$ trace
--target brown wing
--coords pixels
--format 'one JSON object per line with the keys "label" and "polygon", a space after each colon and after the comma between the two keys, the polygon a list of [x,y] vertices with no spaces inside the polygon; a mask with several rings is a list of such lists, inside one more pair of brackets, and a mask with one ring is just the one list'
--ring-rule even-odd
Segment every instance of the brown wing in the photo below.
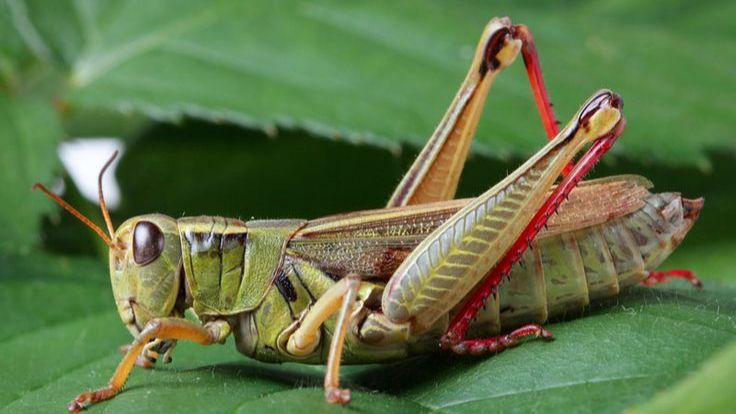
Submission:
{"label": "brown wing", "polygon": [[[388,278],[421,240],[428,236],[441,224],[467,203],[470,199],[456,200],[394,208],[371,210],[329,216],[311,221],[292,238],[288,245],[287,254],[310,262],[326,272],[341,276],[349,272],[356,272],[365,277],[375,277]],[[561,205],[557,215],[553,216],[548,223],[548,227],[540,232],[538,239],[602,223],[627,214],[642,207],[652,185],[644,177],[625,175],[581,182],[571,193],[569,199]]]}
{"label": "brown wing", "polygon": [[327,272],[341,277],[350,271],[359,273],[364,277],[378,276],[388,278],[398,266],[414,248],[436,228],[469,201],[467,200],[451,200],[453,201],[374,210],[369,210],[331,216],[311,221],[292,238],[287,247],[287,254],[305,259]]}
{"label": "brown wing", "polygon": [[548,222],[547,228],[542,230],[536,238],[543,238],[603,223],[637,210],[645,204],[645,198],[650,194],[649,190],[654,185],[644,177],[633,175],[622,175],[609,177],[581,182],[570,194],[569,198],[560,207],[557,214],[552,217]]}

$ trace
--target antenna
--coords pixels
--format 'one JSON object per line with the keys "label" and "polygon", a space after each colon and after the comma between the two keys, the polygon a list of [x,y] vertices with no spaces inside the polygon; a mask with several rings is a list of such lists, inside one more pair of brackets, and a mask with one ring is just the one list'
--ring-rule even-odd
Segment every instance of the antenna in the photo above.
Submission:
{"label": "antenna", "polygon": [[110,237],[107,236],[102,229],[93,223],[81,213],[58,196],[50,191],[40,183],[35,183],[32,189],[38,189],[45,193],[50,198],[98,234],[109,247],[113,249],[113,246]]}
{"label": "antenna", "polygon": [[115,150],[109,160],[105,163],[100,172],[98,176],[98,197],[103,216],[111,239],[114,238],[114,229],[104,198],[102,182],[103,177],[106,171],[112,163],[116,158],[118,154],[118,150]]}
{"label": "antenna", "polygon": [[98,193],[99,201],[104,219],[109,233],[109,236],[98,226],[72,206],[55,194],[39,183],[34,184],[33,189],[38,189],[47,195],[50,199],[54,201],[82,222],[100,236],[110,249],[114,248],[111,240],[114,238],[114,228],[104,198],[102,186],[102,180],[105,173],[109,167],[118,155],[118,151],[116,150],[102,168],[98,176]]}

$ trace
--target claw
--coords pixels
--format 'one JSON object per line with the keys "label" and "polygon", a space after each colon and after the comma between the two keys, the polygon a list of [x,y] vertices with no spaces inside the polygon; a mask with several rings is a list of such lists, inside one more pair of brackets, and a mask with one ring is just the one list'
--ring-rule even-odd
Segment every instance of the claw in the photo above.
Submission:
{"label": "claw", "polygon": [[[155,340],[148,343],[136,360],[135,365],[145,369],[151,369],[160,358],[164,364],[171,363],[173,359],[171,355],[176,344],[176,341],[167,341]],[[118,351],[123,354],[127,353],[131,346],[130,344],[119,346]],[[163,350],[163,354],[159,352]]]}
{"label": "claw", "polygon": [[351,401],[351,393],[350,389],[333,388],[329,388],[325,390],[325,399],[328,403],[332,404],[336,404],[345,405]]}
{"label": "claw", "polygon": [[69,413],[77,413],[85,409],[86,407],[82,405],[75,399],[68,403],[67,408]]}
{"label": "claw", "polygon": [[90,391],[79,394],[76,398],[67,404],[67,409],[69,413],[78,413],[88,408],[92,405],[97,402],[106,400],[112,397],[116,393],[113,389],[109,387],[94,391]]}

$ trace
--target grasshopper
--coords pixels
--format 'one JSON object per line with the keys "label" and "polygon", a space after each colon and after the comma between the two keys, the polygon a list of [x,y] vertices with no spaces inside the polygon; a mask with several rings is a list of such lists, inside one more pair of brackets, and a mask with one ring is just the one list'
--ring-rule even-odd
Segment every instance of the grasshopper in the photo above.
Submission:
{"label": "grasshopper", "polygon": [[[340,364],[392,361],[421,353],[441,351],[477,355],[500,352],[526,338],[553,338],[540,323],[574,313],[594,301],[614,296],[630,285],[652,285],[674,276],[701,284],[689,270],[657,271],[657,266],[678,246],[697,219],[704,200],[688,200],[675,193],[650,194],[651,183],[639,176],[618,176],[580,182],[625,129],[621,98],[610,90],[600,90],[587,100],[564,128],[560,129],[545,87],[533,38],[525,25],[512,25],[508,18],[494,18],[485,26],[468,72],[447,112],[383,209],[347,213],[311,220],[242,220],[211,216],[172,218],[158,213],[134,217],[114,228],[105,204],[100,180],[116,154],[104,165],[99,176],[99,199],[107,233],[43,186],[36,186],[95,231],[109,247],[109,270],[116,306],[122,320],[134,338],[106,387],[79,394],[67,407],[73,413],[118,395],[135,365],[151,367],[160,356],[167,363],[178,339],[209,345],[223,343],[231,334],[240,353],[267,362],[327,363],[324,384],[326,402],[344,404],[350,401],[350,391],[339,387]],[[506,178],[475,199],[452,200],[491,84],[521,53],[549,142]],[[199,321],[183,318],[189,308]]]}

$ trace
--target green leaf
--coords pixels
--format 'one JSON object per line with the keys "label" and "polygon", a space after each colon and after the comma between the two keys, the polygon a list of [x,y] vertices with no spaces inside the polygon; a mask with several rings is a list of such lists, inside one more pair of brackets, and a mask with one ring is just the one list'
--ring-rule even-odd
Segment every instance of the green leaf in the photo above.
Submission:
{"label": "green leaf", "polygon": [[[40,237],[51,250],[72,253],[95,251],[79,239],[100,240],[67,215],[38,232],[38,218],[53,204],[30,192],[32,182],[53,183],[57,142],[63,136],[127,136],[129,145],[118,171],[125,197],[115,223],[138,213],[215,214],[246,218],[317,217],[326,214],[380,206],[439,119],[463,75],[483,24],[493,15],[507,15],[533,29],[558,116],[564,121],[591,92],[605,85],[624,95],[629,128],[615,149],[622,156],[598,168],[597,174],[643,173],[654,180],[657,191],[681,191],[688,197],[704,196],[707,202],[699,223],[665,267],[692,268],[706,281],[707,289],[700,293],[681,283],[650,290],[640,288],[587,312],[585,318],[549,324],[558,339],[548,344],[536,340],[492,358],[421,357],[386,365],[345,368],[345,382],[355,390],[355,401],[347,408],[325,406],[322,400],[322,368],[289,364],[278,366],[247,360],[228,345],[211,347],[181,344],[173,364],[150,371],[136,370],[124,393],[95,411],[131,412],[238,411],[478,412],[483,411],[613,412],[688,407],[677,393],[702,393],[702,398],[687,400],[701,409],[734,411],[713,386],[727,382],[734,355],[730,350],[708,363],[708,358],[734,340],[736,304],[733,208],[734,149],[731,87],[736,50],[732,46],[736,5],[722,0],[706,2],[571,1],[561,6],[545,2],[452,3],[431,1],[349,3],[333,1],[176,1],[8,0],[0,3],[0,180],[2,190],[0,257],[0,368],[0,412],[56,412],[79,391],[105,384],[120,358],[115,347],[131,340],[115,313],[104,261],[47,255],[36,248]],[[461,196],[472,196],[486,189],[543,142],[543,133],[519,62],[497,79],[474,151],[492,157],[472,157],[462,179]],[[99,208],[81,200],[72,185],[66,197],[96,221]],[[195,118],[200,122],[150,125],[150,119],[169,121]],[[316,136],[371,145],[311,139]],[[17,257],[6,252],[35,253]]]}
{"label": "green leaf", "polygon": [[35,182],[49,183],[58,164],[55,151],[57,143],[61,136],[61,128],[54,112],[41,99],[20,97],[12,98],[0,93],[0,142],[2,146],[0,153],[0,187],[4,193],[0,205],[0,227],[3,231],[3,236],[0,240],[0,252],[29,252],[39,239],[39,218],[41,214],[51,210],[50,204],[39,200],[39,196],[30,190]]}
{"label": "green leaf", "polygon": [[670,389],[659,394],[650,402],[630,411],[631,414],[651,414],[664,413],[669,414],[703,412],[713,413],[718,412],[729,412],[736,408],[736,368],[736,343],[733,343],[706,362],[701,369]]}
{"label": "green leaf", "polygon": [[[311,219],[331,214],[382,207],[415,155],[407,150],[398,157],[371,146],[322,139],[299,132],[289,132],[270,137],[255,131],[224,125],[214,126],[205,122],[188,121],[179,125],[159,124],[150,129],[127,147],[117,172],[123,194],[123,204],[112,215],[116,225],[135,215],[158,212],[173,216],[217,215],[244,219],[295,218]],[[593,178],[621,174],[641,174],[653,180],[655,192],[676,191],[688,198],[704,197],[705,205],[697,223],[663,268],[690,268],[706,280],[736,281],[736,257],[732,254],[736,229],[732,206],[736,204],[736,194],[732,190],[732,177],[736,176],[734,155],[726,153],[710,153],[713,170],[705,173],[693,167],[668,167],[628,161],[604,162],[594,171]],[[458,197],[473,197],[485,191],[523,161],[519,159],[507,162],[481,157],[470,157],[463,172]],[[47,227],[44,237],[48,248],[61,253],[95,252],[73,241],[83,239],[100,240],[68,214],[62,214],[60,222]],[[69,191],[69,201],[94,220],[99,220],[99,207],[74,195],[74,191]]]}
{"label": "green leaf", "polygon": [[[543,409],[547,412],[617,412],[645,401],[689,374],[712,354],[736,337],[736,288],[710,285],[705,291],[696,291],[682,283],[655,289],[636,288],[622,296],[587,310],[585,317],[547,325],[557,335],[554,342],[530,341],[519,347],[489,358],[456,358],[438,355],[421,357],[386,365],[373,365],[345,368],[344,380],[354,391],[354,400],[346,410],[368,413],[425,412],[463,413],[490,410],[524,412]],[[103,262],[38,255],[32,258],[0,256],[0,310],[7,318],[0,327],[0,366],[11,375],[0,376],[0,413],[60,411],[73,396],[82,391],[105,384],[121,357],[115,348],[131,339],[116,316]],[[325,405],[321,388],[322,368],[295,364],[271,365],[252,361],[236,352],[231,341],[224,346],[204,347],[184,342],[177,347],[172,365],[161,365],[151,371],[136,369],[123,392],[111,401],[94,408],[90,412],[285,412],[304,410],[343,412],[344,408]]]}
{"label": "green leaf", "polygon": [[[713,147],[733,147],[732,98],[724,91],[731,81],[736,52],[730,45],[728,18],[736,10],[730,2],[714,1],[694,7],[686,0],[645,5],[638,2],[568,2],[562,7],[553,7],[546,2],[457,3],[438,1],[313,2],[299,1],[203,2],[174,0],[153,2],[29,1],[14,1],[17,30],[30,29],[36,42],[67,76],[63,98],[75,107],[140,112],[158,120],[178,120],[184,115],[266,129],[299,127],[322,136],[369,142],[395,149],[403,142],[421,145],[439,120],[467,69],[471,53],[485,23],[495,15],[510,15],[515,22],[528,24],[535,33],[549,87],[563,122],[599,87],[611,87],[625,97],[629,128],[616,150],[633,158],[703,166],[708,164],[704,150]],[[526,155],[536,149],[543,134],[520,62],[500,77],[490,96],[490,109],[478,132],[477,151],[498,156]]]}
{"label": "green leaf", "polygon": [[[273,135],[278,129],[304,129],[313,135],[375,144],[398,152],[406,142],[417,148],[433,130],[463,76],[480,30],[492,15],[509,15],[517,22],[527,23],[535,33],[549,87],[562,120],[567,119],[587,96],[604,85],[624,95],[630,129],[614,150],[639,161],[710,167],[706,148],[734,148],[731,98],[726,92],[736,51],[730,44],[729,17],[736,8],[727,1],[713,1],[693,8],[689,1],[643,4],[635,2],[569,2],[559,8],[540,1],[530,5],[516,2],[454,4],[440,1],[375,2],[363,3],[255,0],[251,2],[174,0],[152,2],[71,0],[10,0],[0,3],[0,90],[7,94],[2,104],[24,109],[29,98],[42,108],[7,115],[26,117],[31,124],[43,117],[36,134],[56,137],[40,145],[10,152],[20,158],[51,160],[56,149],[50,143],[61,136],[53,112],[64,121],[65,136],[137,135],[145,118],[170,121],[189,117],[259,128]],[[497,157],[525,156],[538,148],[543,135],[520,62],[499,78],[478,134],[476,152]],[[14,250],[32,249],[40,208],[32,207],[20,213],[26,217],[10,224],[25,241],[1,243],[19,245]],[[24,173],[45,182],[56,164],[50,161]],[[28,180],[5,179],[9,193],[24,194]],[[4,126],[0,136],[5,144],[17,132]],[[10,164],[1,167],[8,175],[25,174]],[[26,201],[13,197],[13,208]]]}

